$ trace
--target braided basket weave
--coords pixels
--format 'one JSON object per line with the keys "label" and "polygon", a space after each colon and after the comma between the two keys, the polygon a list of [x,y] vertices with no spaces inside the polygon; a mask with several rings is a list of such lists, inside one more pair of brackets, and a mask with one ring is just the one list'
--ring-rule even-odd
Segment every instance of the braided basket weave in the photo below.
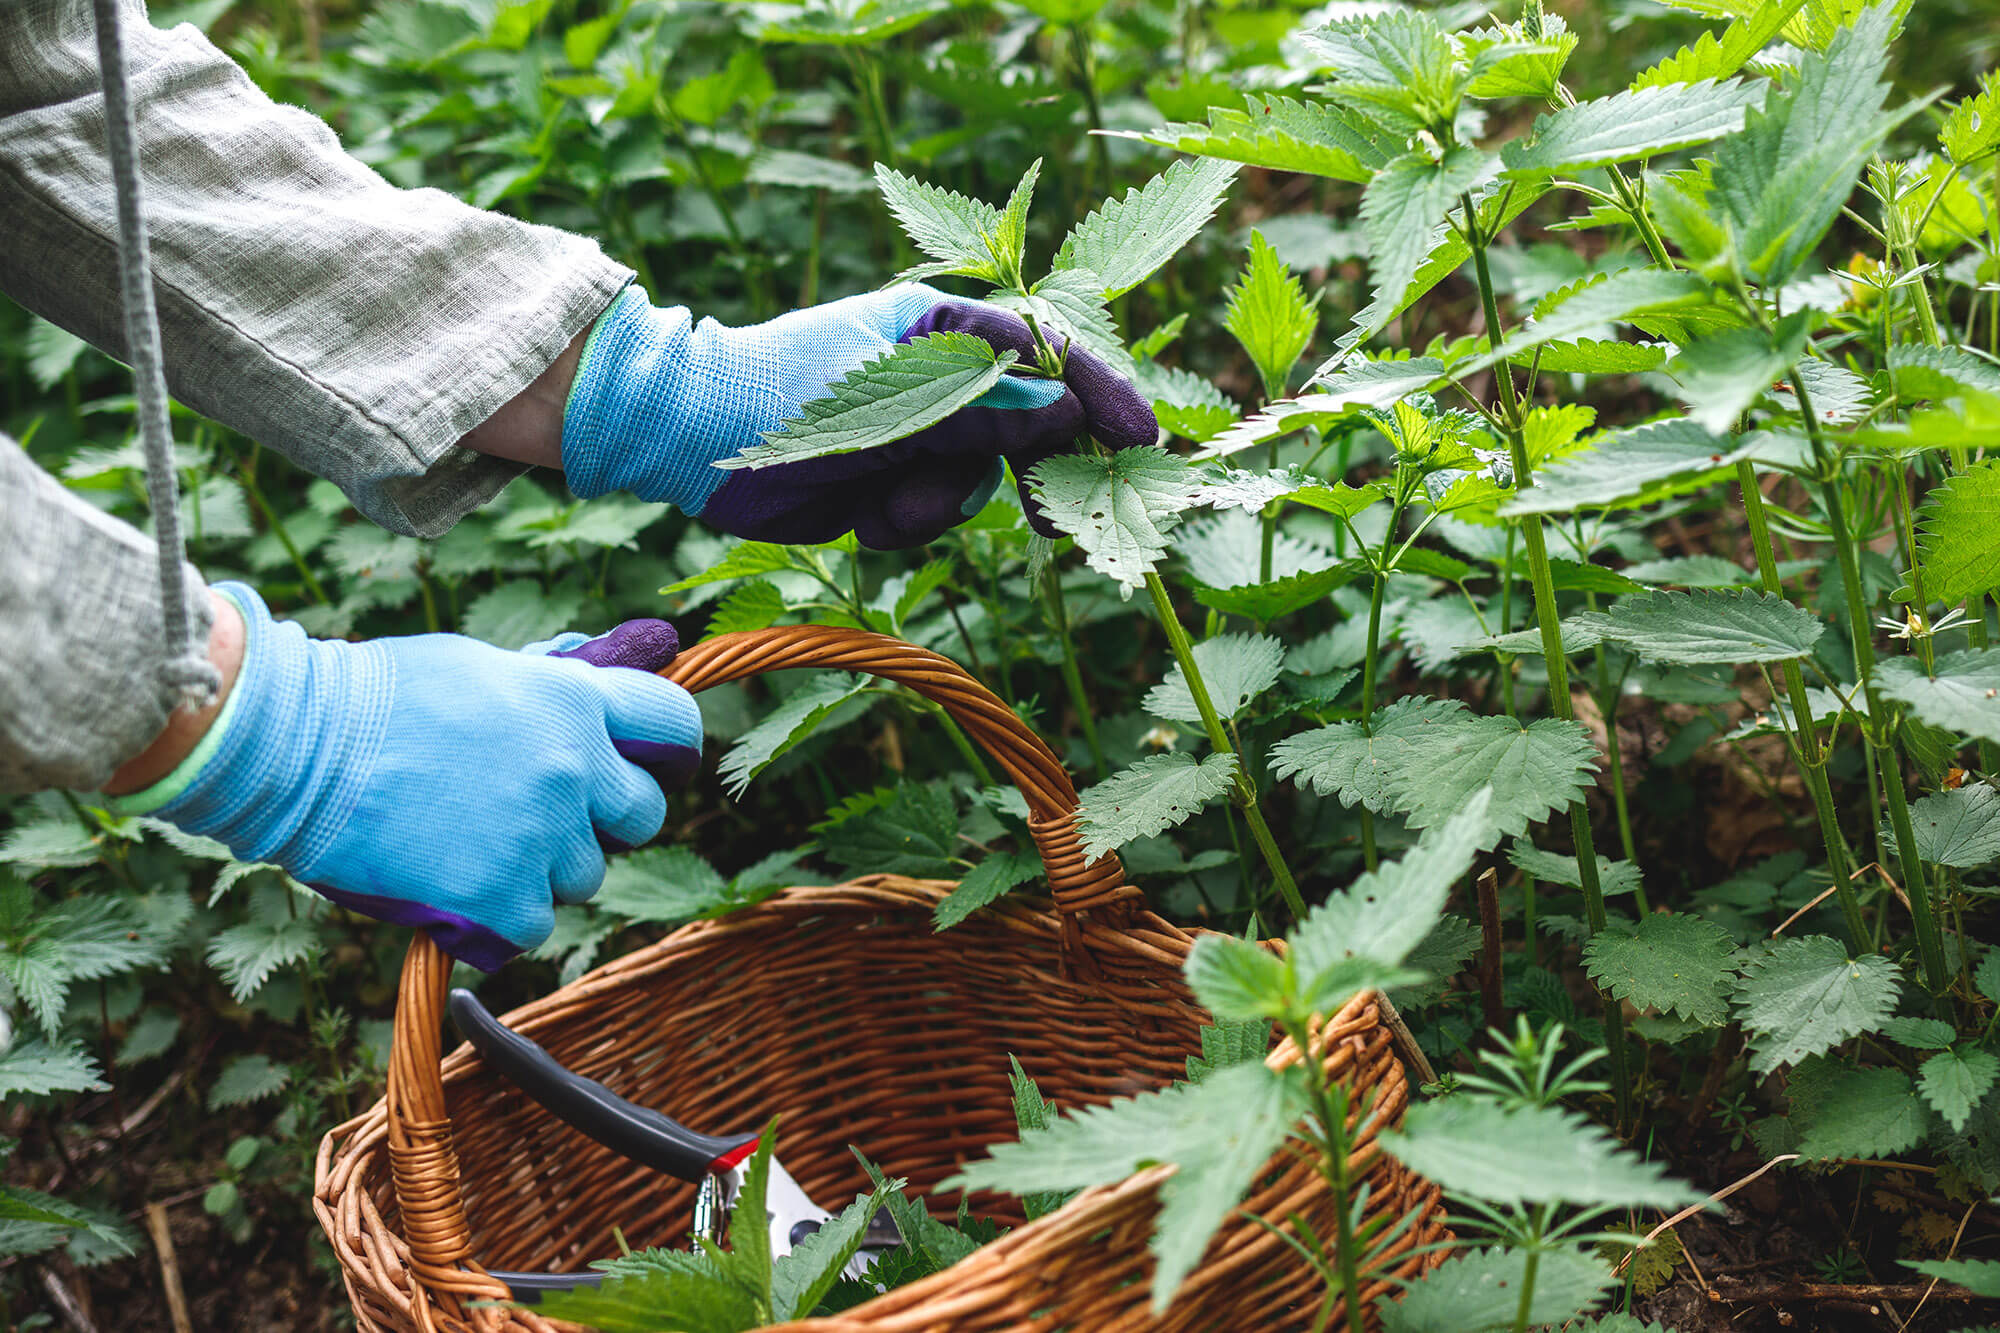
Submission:
{"label": "braided basket weave", "polygon": [[[955,1203],[932,1187],[993,1143],[1015,1138],[1007,1057],[1016,1056],[1051,1100],[1069,1108],[1162,1086],[1181,1075],[1207,1016],[1185,988],[1180,967],[1196,936],[1147,912],[1114,854],[1087,865],[1074,826],[1076,791],[1059,758],[999,700],[949,660],[889,637],[828,627],[784,627],[717,637],[684,652],[664,674],[692,691],[771,670],[807,667],[873,673],[940,702],[1022,790],[1054,902],[1014,895],[939,935],[929,918],[953,884],[877,875],[833,887],[794,888],[719,920],[692,924],[506,1016],[569,1068],[710,1133],[754,1128],[781,1114],[779,1155],[811,1197],[837,1208],[869,1187],[850,1143],[941,1208]],[[315,1210],[336,1252],[361,1330],[558,1330],[539,1315],[481,1304],[508,1295],[483,1269],[574,1270],[616,1253],[614,1226],[635,1246],[686,1244],[694,1188],[642,1168],[564,1126],[461,1048],[444,1057],[442,1039],[448,959],[420,934],[403,968],[386,1098],[324,1138],[317,1157]],[[1016,1229],[952,1268],[833,1317],[784,1325],[788,1333],[986,1333],[999,1330],[1278,1330],[1307,1326],[1326,1290],[1286,1244],[1240,1213],[1231,1215],[1163,1318],[1148,1311],[1155,1188],[1172,1168],[1153,1168],[1025,1225],[1012,1197],[978,1196],[974,1209]],[[1372,1093],[1376,1127],[1398,1122],[1409,1081],[1376,997],[1360,996],[1322,1026],[1315,1054],[1336,1078]],[[1436,1190],[1374,1150],[1371,1126],[1354,1158],[1370,1218],[1420,1214],[1365,1283],[1369,1300],[1436,1259],[1409,1251],[1445,1234]],[[1330,1237],[1334,1202],[1296,1144],[1276,1155],[1243,1210],[1278,1222],[1296,1211]],[[1270,1060],[1299,1058],[1288,1042]]]}

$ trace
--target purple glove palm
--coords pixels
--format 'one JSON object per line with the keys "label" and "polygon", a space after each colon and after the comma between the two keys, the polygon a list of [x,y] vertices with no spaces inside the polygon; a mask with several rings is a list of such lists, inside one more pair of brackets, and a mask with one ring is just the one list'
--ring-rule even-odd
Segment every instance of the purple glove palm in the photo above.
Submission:
{"label": "purple glove palm", "polygon": [[865,546],[888,550],[927,543],[980,510],[1012,463],[1032,522],[1050,536],[1024,481],[1030,468],[1070,448],[1085,430],[1113,448],[1156,444],[1158,428],[1147,402],[1106,363],[1077,347],[1069,349],[1063,383],[1010,376],[986,396],[931,428],[883,448],[761,469],[725,472],[710,465],[756,443],[848,371],[895,343],[942,331],[968,332],[1033,364],[1033,340],[1025,321],[996,307],[953,299],[925,285],[905,285],[800,311],[749,329],[727,329],[709,320],[692,327],[685,309],[657,310],[631,289],[598,321],[572,389],[564,424],[564,460],[572,488],[585,497],[620,488],[676,505],[722,530],[764,542],[819,543],[853,531]]}

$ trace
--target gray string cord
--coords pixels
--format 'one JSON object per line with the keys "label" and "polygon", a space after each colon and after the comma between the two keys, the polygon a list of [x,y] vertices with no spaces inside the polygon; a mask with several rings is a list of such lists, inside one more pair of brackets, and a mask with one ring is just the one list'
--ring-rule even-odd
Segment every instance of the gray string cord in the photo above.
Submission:
{"label": "gray string cord", "polygon": [[221,672],[206,658],[205,645],[195,645],[187,601],[184,545],[179,522],[177,476],[173,454],[161,341],[150,268],[150,251],[143,207],[134,115],[126,76],[118,0],[93,0],[106,118],[108,149],[115,184],[119,234],[119,271],[127,351],[134,378],[149,502],[155,524],[166,655],[160,675],[185,707],[202,708],[213,700],[221,687]]}

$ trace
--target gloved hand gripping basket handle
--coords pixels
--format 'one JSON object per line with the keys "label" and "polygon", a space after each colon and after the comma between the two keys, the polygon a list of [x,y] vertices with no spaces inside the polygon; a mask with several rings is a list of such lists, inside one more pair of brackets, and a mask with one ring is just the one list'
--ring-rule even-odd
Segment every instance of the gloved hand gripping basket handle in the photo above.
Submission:
{"label": "gloved hand gripping basket handle", "polygon": [[[1127,884],[1116,853],[1087,864],[1075,826],[1077,791],[1062,761],[1006,704],[948,658],[888,636],[840,627],[795,626],[721,635],[684,651],[662,674],[692,692],[769,671],[809,668],[862,672],[906,686],[942,706],[1005,771],[1026,799],[1030,829],[1043,861],[1058,914],[1067,919],[1087,910],[1117,909],[1131,915],[1133,929],[1178,935],[1176,929],[1141,909],[1140,891]],[[421,932],[410,945],[401,980],[387,1090],[388,1140],[393,1184],[413,1268],[431,1289],[475,1299],[506,1299],[507,1289],[472,1267],[473,1249],[440,1072],[447,983],[452,961]]]}

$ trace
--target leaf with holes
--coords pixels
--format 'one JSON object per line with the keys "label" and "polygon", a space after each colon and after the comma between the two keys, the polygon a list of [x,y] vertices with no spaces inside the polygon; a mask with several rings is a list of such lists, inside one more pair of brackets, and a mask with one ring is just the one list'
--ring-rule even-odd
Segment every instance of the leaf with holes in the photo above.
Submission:
{"label": "leaf with holes", "polygon": [[992,389],[1017,358],[1012,350],[997,353],[982,339],[962,332],[939,332],[899,343],[847,373],[821,397],[808,402],[777,431],[765,432],[762,442],[714,464],[725,469],[762,468],[879,447],[933,426]]}
{"label": "leaf with holes", "polygon": [[1090,566],[1116,581],[1124,598],[1141,585],[1167,550],[1166,536],[1198,493],[1200,483],[1180,459],[1157,448],[1124,449],[1108,457],[1082,454],[1061,455],[1042,462],[1029,474],[1034,492],[1054,526],[1075,538]]}
{"label": "leaf with holes", "polygon": [[1107,201],[1070,232],[1055,256],[1052,269],[1086,268],[1101,281],[1103,299],[1113,299],[1141,283],[1192,239],[1209,222],[1236,175],[1236,165],[1216,160],[1175,161],[1164,173],[1117,200]]}
{"label": "leaf with holes", "polygon": [[1707,1028],[1726,1022],[1734,978],[1735,942],[1728,932],[1703,918],[1683,913],[1647,915],[1630,927],[1613,927],[1599,932],[1585,945],[1584,960],[1591,976],[1614,995],[1640,1008],[1674,1014]]}
{"label": "leaf with holes", "polygon": [[1156,834],[1186,821],[1206,805],[1232,789],[1238,768],[1235,754],[1213,754],[1200,761],[1188,754],[1161,754],[1145,758],[1082,793],[1077,819],[1087,858],[1092,861],[1134,839]]}
{"label": "leaf with holes", "polygon": [[[1281,640],[1271,635],[1225,634],[1205,641],[1193,647],[1193,657],[1219,715],[1227,721],[1236,718],[1244,708],[1276,682],[1284,664],[1285,646]],[[1174,664],[1165,681],[1148,692],[1141,706],[1154,717],[1181,722],[1198,722],[1202,719],[1179,663]]]}
{"label": "leaf with holes", "polygon": [[1645,660],[1679,665],[1774,662],[1807,657],[1825,626],[1811,612],[1774,595],[1751,589],[1729,590],[1702,589],[1691,592],[1659,590],[1617,602],[1607,612],[1581,614],[1575,618],[1582,625]]}
{"label": "leaf with holes", "polygon": [[1734,998],[1739,1020],[1751,1035],[1751,1067],[1761,1075],[1826,1051],[1859,1034],[1876,1030],[1892,1011],[1900,984],[1895,964],[1878,954],[1851,960],[1839,942],[1823,935],[1780,941],[1748,960]]}

